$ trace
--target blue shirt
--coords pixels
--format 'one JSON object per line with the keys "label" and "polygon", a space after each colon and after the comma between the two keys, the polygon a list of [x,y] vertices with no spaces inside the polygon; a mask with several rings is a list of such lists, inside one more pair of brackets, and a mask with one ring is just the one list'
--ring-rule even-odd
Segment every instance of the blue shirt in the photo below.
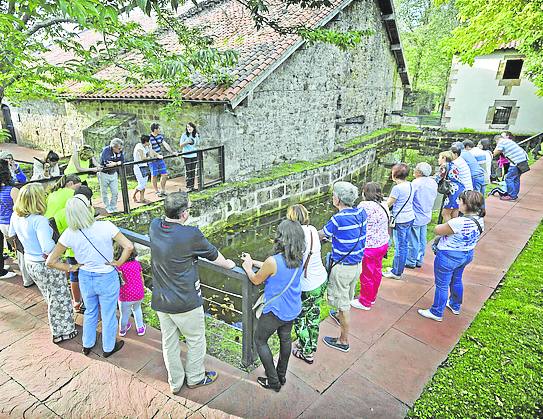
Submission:
{"label": "blue shirt", "polygon": [[415,216],[413,208],[414,188],[410,182],[403,182],[394,186],[391,191],[390,196],[396,199],[392,207],[392,215],[395,217],[396,223],[406,223],[414,220]]}
{"label": "blue shirt", "polygon": [[108,174],[112,174],[118,172],[118,167],[106,168],[107,163],[117,162],[119,161],[124,163],[124,154],[122,150],[120,153],[114,153],[111,146],[106,146],[103,150],[101,155],[100,162],[102,166],[104,166],[103,172]]}
{"label": "blue shirt", "polygon": [[160,154],[162,149],[162,144],[164,140],[164,138],[162,134],[157,134],[159,135],[155,136],[152,134],[150,134],[150,143],[152,148],[155,152]]}
{"label": "blue shirt", "polygon": [[468,151],[464,150],[462,150],[461,155],[461,157],[465,160],[469,167],[471,174],[472,180],[475,179],[484,178],[484,172],[483,170],[477,161],[473,154]]}
{"label": "blue shirt", "polygon": [[[192,144],[188,144],[183,147],[182,152],[185,153],[193,151],[196,151],[196,146],[198,145],[199,141],[199,136],[197,133],[195,137],[191,136],[188,136],[185,132],[180,139],[180,144],[186,143],[188,141],[192,141]],[[196,153],[192,153],[192,154],[185,155],[182,157],[191,158],[196,158],[197,154]]]}
{"label": "blue shirt", "polygon": [[497,149],[503,153],[505,157],[509,159],[511,163],[511,165],[515,165],[521,162],[529,160],[526,153],[517,143],[512,140],[508,139],[503,139],[497,144]]}
{"label": "blue shirt", "polygon": [[15,212],[12,216],[9,231],[9,236],[17,235],[24,248],[24,256],[25,260],[30,261],[41,262],[45,260],[44,255],[48,255],[53,249],[55,244],[52,238],[53,231],[49,224],[48,219],[41,215],[33,214],[26,217],[19,217]]}
{"label": "blue shirt", "polygon": [[413,208],[415,216],[414,226],[424,226],[431,222],[432,211],[437,195],[437,183],[432,177],[421,177],[413,180],[412,185],[414,189]]}
{"label": "blue shirt", "polygon": [[[265,305],[262,312],[264,314],[271,312],[280,319],[284,321],[290,321],[296,319],[301,311],[301,283],[300,279],[303,272],[302,264],[297,268],[291,268],[287,267],[283,254],[278,254],[273,256],[276,262],[277,270],[275,274],[271,276],[265,281],[264,294],[264,299]],[[290,286],[278,297],[271,301],[276,296],[282,292],[292,279],[293,275],[295,276]],[[266,301],[272,302],[266,305]]]}
{"label": "blue shirt", "polygon": [[19,164],[15,163],[15,170],[12,174],[12,179],[14,183],[23,183],[27,182],[27,178],[23,171],[20,168]]}
{"label": "blue shirt", "polygon": [[14,202],[11,196],[11,191],[13,187],[9,185],[4,185],[0,187],[0,224],[9,225],[13,211]]}
{"label": "blue shirt", "polygon": [[366,224],[367,214],[363,208],[346,208],[334,214],[324,227],[323,231],[326,236],[332,239],[332,249],[331,256],[333,261],[343,264],[352,265],[360,263],[362,259],[365,246],[366,237]]}

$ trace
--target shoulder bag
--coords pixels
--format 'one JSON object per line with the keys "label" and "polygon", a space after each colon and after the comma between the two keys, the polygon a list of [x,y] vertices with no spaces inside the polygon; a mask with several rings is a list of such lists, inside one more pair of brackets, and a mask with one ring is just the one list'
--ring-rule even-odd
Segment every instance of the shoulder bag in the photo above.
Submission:
{"label": "shoulder bag", "polygon": [[469,219],[473,221],[476,225],[479,231],[480,235],[483,234],[483,229],[480,223],[479,222],[475,217],[471,216],[464,216],[464,217]]}
{"label": "shoulder bag", "polygon": [[261,294],[253,306],[253,309],[258,320],[261,316],[264,308],[270,304],[282,295],[291,285],[298,274],[300,268],[297,268],[293,274],[290,280],[284,289],[278,294],[273,297],[268,301],[265,301],[264,293]]}
{"label": "shoulder bag", "polygon": [[444,176],[442,177],[438,183],[438,193],[442,194],[447,196],[451,194],[453,185],[452,186],[452,182],[449,178],[448,180],[449,168],[447,164],[447,169]]}
{"label": "shoulder bag", "polygon": [[[79,229],[80,232],[91,245],[102,257],[109,265],[111,263],[96,247],[88,237],[83,233],[81,229]],[[117,268],[118,267],[114,267],[118,275],[119,279],[120,286],[126,285],[122,274]]]}
{"label": "shoulder bag", "polygon": [[393,229],[395,228],[396,224],[396,219],[397,217],[402,211],[405,207],[409,201],[411,197],[412,193],[412,188],[413,190],[412,184],[410,184],[410,193],[407,200],[404,203],[400,209],[396,214],[397,215],[391,215],[389,218],[389,227]]}
{"label": "shoulder bag", "polygon": [[522,161],[518,163],[513,162],[509,157],[506,157],[510,162],[516,166],[520,174],[523,174],[529,171],[530,169],[529,165],[527,160]]}
{"label": "shoulder bag", "polygon": [[310,236],[310,247],[308,255],[305,262],[304,261],[303,269],[304,273],[304,277],[307,278],[307,270],[309,261],[313,253],[313,234],[310,228],[309,230]]}
{"label": "shoulder bag", "polygon": [[348,253],[343,256],[337,261],[333,261],[331,256],[331,252],[328,252],[325,258],[325,266],[328,276],[327,280],[328,279],[329,279],[332,269],[335,265],[339,264],[349,256],[354,250],[357,246],[360,240],[362,233],[362,229],[363,223],[362,221],[360,229],[360,233],[357,241],[353,247],[352,247]]}

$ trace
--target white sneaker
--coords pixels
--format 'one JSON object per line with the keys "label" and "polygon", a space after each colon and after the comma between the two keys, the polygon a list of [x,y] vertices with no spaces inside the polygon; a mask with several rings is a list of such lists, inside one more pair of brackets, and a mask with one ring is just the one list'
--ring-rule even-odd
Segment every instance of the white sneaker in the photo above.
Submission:
{"label": "white sneaker", "polygon": [[438,317],[431,313],[429,309],[418,309],[418,314],[426,318],[428,318],[439,322],[443,321],[441,317]]}
{"label": "white sneaker", "polygon": [[371,307],[367,307],[360,303],[358,299],[355,299],[350,302],[350,304],[351,306],[358,309],[365,310],[367,311],[371,309]]}
{"label": "white sneaker", "polygon": [[7,273],[2,276],[0,276],[0,279],[7,279],[12,278],[16,276],[16,273],[11,271],[8,271]]}
{"label": "white sneaker", "polygon": [[449,303],[450,302],[447,302],[446,307],[450,309],[450,310],[454,315],[458,315],[460,314],[460,310],[456,310],[451,307]]}
{"label": "white sneaker", "polygon": [[401,278],[401,276],[399,276],[393,273],[392,270],[389,270],[382,273],[382,276],[393,279],[398,280],[402,279]]}

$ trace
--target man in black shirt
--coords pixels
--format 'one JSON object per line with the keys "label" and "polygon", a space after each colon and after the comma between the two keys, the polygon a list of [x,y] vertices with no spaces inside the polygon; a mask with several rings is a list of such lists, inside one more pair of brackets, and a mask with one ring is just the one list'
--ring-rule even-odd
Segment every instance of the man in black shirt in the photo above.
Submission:
{"label": "man in black shirt", "polygon": [[[152,308],[157,311],[161,326],[163,351],[170,387],[173,393],[177,394],[181,389],[186,376],[188,388],[193,388],[213,383],[217,377],[217,372],[204,370],[204,358],[206,351],[205,326],[202,296],[196,262],[199,257],[207,259],[224,268],[231,269],[235,267],[233,260],[227,260],[203,235],[197,227],[184,225],[189,216],[190,203],[187,192],[176,192],[167,196],[164,202],[165,219],[155,219],[151,222],[149,233],[151,244],[151,262],[153,282]],[[188,349],[186,365],[184,369],[180,357],[179,334],[185,336]]]}

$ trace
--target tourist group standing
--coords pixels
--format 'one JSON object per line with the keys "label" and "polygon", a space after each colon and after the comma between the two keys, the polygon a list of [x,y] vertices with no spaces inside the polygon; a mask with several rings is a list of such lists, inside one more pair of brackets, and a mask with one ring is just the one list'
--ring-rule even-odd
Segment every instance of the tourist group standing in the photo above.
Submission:
{"label": "tourist group standing", "polygon": [[[442,194],[440,220],[433,230],[437,237],[433,244],[435,291],[432,307],[417,310],[421,316],[441,323],[446,307],[455,315],[460,315],[463,298],[462,272],[473,259],[475,246],[484,232],[484,193],[491,176],[492,155],[503,155],[509,162],[503,201],[518,200],[521,174],[528,170],[527,155],[507,134],[498,137],[494,151],[483,141],[476,146],[470,141],[455,143],[438,157],[439,168],[433,177],[431,164],[420,162],[414,169],[412,182],[409,165],[396,163],[390,171],[394,184],[388,197],[384,197],[382,186],[374,181],[363,185],[360,201],[358,186],[341,180],[333,184],[331,202],[337,210],[323,226],[312,226],[307,208],[299,203],[288,208],[286,218],[277,227],[272,254],[263,261],[254,260],[249,253],[242,254],[242,266],[253,285],[264,285],[263,294],[255,306],[256,324],[254,343],[266,374],[256,380],[262,387],[278,392],[285,383],[290,355],[309,364],[315,363],[322,306],[325,299],[332,308],[328,315],[340,327],[336,335],[321,337],[324,344],[337,351],[348,352],[350,348],[351,307],[364,312],[375,308],[382,277],[398,280],[404,279],[405,270],[423,267],[427,245],[427,231],[438,196]],[[68,167],[71,173],[58,180],[48,197],[41,183],[29,183],[18,189],[14,184],[18,169],[7,154],[0,155],[0,236],[9,237],[16,251],[25,286],[37,285],[47,304],[52,341],[58,343],[75,338],[74,311],[84,312],[82,346],[87,356],[96,345],[99,317],[101,321],[103,357],[108,357],[121,349],[125,343],[116,336],[126,336],[132,327],[130,316],[134,318],[136,335],[143,336],[146,331],[141,307],[144,296],[142,268],[136,258],[134,246],[112,222],[95,219],[91,190],[83,183],[88,172],[99,172],[102,198],[109,213],[116,210],[118,168],[124,163],[123,142],[115,138],[102,152],[98,166],[91,151],[85,146],[76,149]],[[206,351],[205,316],[197,260],[203,258],[225,269],[232,269],[236,265],[206,239],[198,227],[188,225],[191,203],[187,192],[165,193],[167,170],[162,154],[162,147],[171,152],[171,148],[162,136],[158,124],[152,124],[151,135],[144,135],[134,152],[134,170],[139,183],[133,196],[143,202],[148,166],[156,193],[165,197],[163,217],[152,220],[149,227],[153,289],[151,306],[157,313],[161,328],[163,355],[171,391],[178,395],[185,382],[190,389],[212,384],[218,376],[215,371],[205,370],[204,359]],[[195,149],[199,139],[195,124],[188,124],[180,141],[187,168],[187,187],[194,187]],[[276,364],[268,341],[274,333],[279,337],[279,357]],[[184,336],[188,350],[185,363],[181,362],[179,337]],[[392,268],[382,271],[383,260],[393,247]],[[55,156],[48,155],[42,168],[51,175]],[[1,260],[0,280],[15,276]],[[321,241],[330,241],[331,249],[324,262],[321,253]],[[298,341],[292,346],[292,329]]]}

